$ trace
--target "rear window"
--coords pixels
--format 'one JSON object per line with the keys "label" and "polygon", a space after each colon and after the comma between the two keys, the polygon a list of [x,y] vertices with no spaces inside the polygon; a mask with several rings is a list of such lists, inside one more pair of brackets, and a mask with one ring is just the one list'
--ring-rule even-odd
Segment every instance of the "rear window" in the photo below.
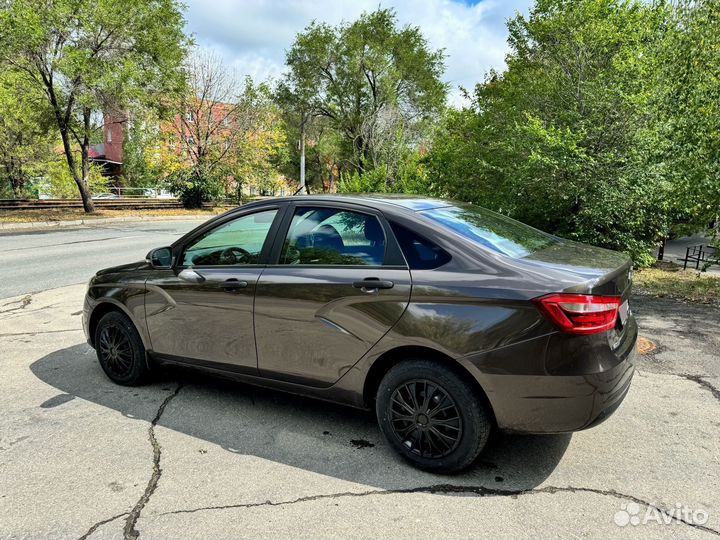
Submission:
{"label": "rear window", "polygon": [[410,268],[411,269],[422,270],[438,268],[450,261],[451,256],[440,247],[414,232],[398,224],[391,222],[391,227],[393,231]]}
{"label": "rear window", "polygon": [[437,208],[419,212],[423,215],[483,247],[513,258],[522,258],[560,242],[557,238],[507,217],[474,205],[468,204],[448,207]]}

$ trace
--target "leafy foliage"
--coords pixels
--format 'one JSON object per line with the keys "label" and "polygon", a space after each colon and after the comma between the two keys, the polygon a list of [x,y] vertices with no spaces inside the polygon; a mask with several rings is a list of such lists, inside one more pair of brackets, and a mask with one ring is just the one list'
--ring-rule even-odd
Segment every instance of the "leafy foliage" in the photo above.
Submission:
{"label": "leafy foliage", "polygon": [[10,196],[17,198],[28,196],[32,191],[31,182],[33,177],[42,174],[47,157],[51,152],[53,131],[49,129],[47,118],[35,112],[42,111],[43,96],[27,81],[27,76],[22,73],[6,70],[0,73],[0,198]]}
{"label": "leafy foliage", "polygon": [[163,174],[160,164],[159,148],[161,144],[160,122],[158,113],[151,108],[143,107],[136,107],[131,118],[126,124],[127,127],[123,147],[122,183],[126,187],[140,188],[147,187],[154,187],[158,185],[158,180]]}
{"label": "leafy foliage", "polygon": [[[130,119],[124,150],[124,182],[138,187],[156,185],[161,178],[189,207],[222,198],[241,200],[250,188],[267,195],[292,186],[304,154],[307,184],[317,191],[419,193],[471,201],[559,235],[630,253],[638,264],[650,263],[652,248],[671,234],[694,233],[718,219],[720,206],[720,0],[643,1],[639,0],[537,0],[528,17],[519,15],[508,21],[510,51],[506,71],[489,73],[467,96],[466,108],[445,108],[444,52],[432,50],[418,28],[399,25],[394,10],[381,8],[335,26],[315,21],[299,34],[286,56],[287,72],[276,86],[236,78],[215,55],[195,55],[185,59],[187,45],[179,1],[68,0],[40,3],[30,0],[13,0],[0,6],[0,192],[19,196],[44,177],[64,193],[72,177],[89,209],[95,175],[88,156],[89,145],[99,141],[98,116],[119,111]],[[61,143],[68,174],[61,173],[53,146]]]}
{"label": "leafy foliage", "polygon": [[168,176],[165,180],[165,184],[172,193],[176,193],[183,204],[184,208],[201,208],[204,202],[217,200],[224,195],[223,185],[213,173],[213,171],[200,167],[196,167],[181,168]]}
{"label": "leafy foliage", "polygon": [[286,141],[278,107],[272,101],[270,88],[264,83],[256,85],[249,76],[240,84],[232,72],[228,71],[216,55],[199,53],[191,57],[187,64],[188,84],[185,92],[171,108],[175,113],[172,120],[164,122],[161,128],[166,138],[160,149],[160,158],[168,172],[168,184],[180,197],[187,206],[196,207],[202,202],[213,200],[232,194],[240,201],[244,186],[252,185],[261,190],[274,191],[279,183],[276,167],[283,161]]}
{"label": "leafy foliage", "polygon": [[[42,179],[37,188],[42,195],[53,198],[70,199],[76,197],[77,187],[65,161],[58,155],[52,153],[52,158],[45,164]],[[101,174],[100,167],[91,164],[89,171],[88,178],[89,187],[93,193],[100,193],[107,192],[109,185],[109,179]]]}
{"label": "leafy foliage", "polygon": [[362,173],[357,171],[343,173],[337,186],[337,191],[341,193],[361,193],[365,192],[384,193],[426,194],[432,191],[432,187],[426,167],[423,162],[423,158],[419,152],[408,152],[402,157],[397,165],[395,174],[385,162],[374,168]]}
{"label": "leafy foliage", "polygon": [[398,29],[394,12],[389,9],[379,9],[371,13],[364,13],[358,20],[332,27],[324,23],[314,22],[298,35],[286,58],[289,70],[280,88],[279,95],[286,109],[293,111],[298,125],[320,121],[337,135],[338,151],[338,165],[345,170],[364,172],[383,164],[389,164],[398,154],[397,150],[412,142],[407,135],[422,121],[432,118],[442,109],[446,95],[446,86],[440,79],[444,69],[442,51],[431,51],[418,28],[409,26]]}
{"label": "leafy foliage", "polygon": [[89,148],[93,135],[93,113],[124,109],[136,101],[151,100],[159,94],[175,91],[183,83],[179,67],[185,53],[185,39],[180,4],[175,0],[154,0],[150,2],[137,2],[130,0],[56,0],[52,2],[39,2],[32,0],[12,0],[0,8],[0,61],[5,68],[24,73],[45,98],[43,105],[49,111],[61,138],[68,168],[81,194],[86,212],[93,210],[88,182],[90,173]]}
{"label": "leafy foliage", "polygon": [[672,184],[674,222],[685,224],[681,232],[694,232],[720,217],[720,32],[720,3],[716,0],[681,0],[671,14],[657,58],[657,77],[653,108],[660,131],[659,142],[654,146],[653,159],[662,163],[667,178]]}
{"label": "leafy foliage", "polygon": [[646,152],[656,138],[654,124],[650,121],[651,73],[654,66],[653,56],[666,15],[666,7],[616,0],[539,0],[528,18],[519,15],[508,22],[512,52],[507,58],[508,68],[503,74],[490,73],[484,83],[476,87],[470,108],[449,112],[427,162],[439,193],[479,203],[556,234],[633,254],[638,262],[647,262],[647,252],[668,226],[668,216],[661,205],[667,198],[668,186],[659,169],[647,165]]}

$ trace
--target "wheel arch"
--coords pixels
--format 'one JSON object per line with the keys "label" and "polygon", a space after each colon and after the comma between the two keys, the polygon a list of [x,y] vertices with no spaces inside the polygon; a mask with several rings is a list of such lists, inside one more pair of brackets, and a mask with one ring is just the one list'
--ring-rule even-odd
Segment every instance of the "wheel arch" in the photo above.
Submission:
{"label": "wheel arch", "polygon": [[95,346],[94,340],[97,326],[101,318],[105,315],[111,312],[118,312],[127,316],[135,327],[144,345],[147,350],[147,345],[144,334],[130,312],[122,303],[114,301],[110,299],[104,299],[95,306],[91,312],[88,322],[88,334],[91,346]]}
{"label": "wheel arch", "polygon": [[390,369],[404,360],[411,359],[425,359],[435,361],[451,369],[464,380],[468,381],[490,412],[494,424],[496,422],[494,410],[485,390],[468,369],[456,360],[444,353],[428,347],[420,346],[400,346],[385,352],[375,360],[371,366],[365,379],[363,391],[363,400],[366,407],[373,409],[376,396],[381,380]]}

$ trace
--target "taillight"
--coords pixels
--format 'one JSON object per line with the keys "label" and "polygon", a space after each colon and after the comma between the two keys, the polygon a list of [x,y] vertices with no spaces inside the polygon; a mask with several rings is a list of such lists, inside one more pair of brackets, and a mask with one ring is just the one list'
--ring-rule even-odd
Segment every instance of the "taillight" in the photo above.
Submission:
{"label": "taillight", "polygon": [[593,334],[610,330],[615,326],[622,299],[618,296],[603,296],[576,294],[550,294],[532,300],[538,308],[557,328],[564,332],[574,334]]}

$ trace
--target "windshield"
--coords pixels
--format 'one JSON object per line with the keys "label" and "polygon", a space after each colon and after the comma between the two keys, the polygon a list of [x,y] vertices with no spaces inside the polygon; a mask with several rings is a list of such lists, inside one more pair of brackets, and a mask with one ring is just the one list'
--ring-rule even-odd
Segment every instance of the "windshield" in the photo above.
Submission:
{"label": "windshield", "polygon": [[486,248],[514,258],[522,258],[560,242],[557,238],[512,219],[475,205],[468,204],[449,207],[437,208],[419,212],[423,215],[468,239]]}

